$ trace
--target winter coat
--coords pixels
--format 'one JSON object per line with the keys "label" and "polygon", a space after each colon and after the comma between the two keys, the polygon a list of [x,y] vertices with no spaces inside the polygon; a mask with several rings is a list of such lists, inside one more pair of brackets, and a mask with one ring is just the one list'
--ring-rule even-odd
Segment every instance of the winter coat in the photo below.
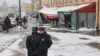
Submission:
{"label": "winter coat", "polygon": [[18,19],[18,25],[21,26],[22,26],[22,18],[18,18],[17,21]]}
{"label": "winter coat", "polygon": [[23,18],[23,23],[26,23],[27,21],[26,17]]}
{"label": "winter coat", "polygon": [[26,44],[28,51],[28,56],[47,56],[48,48],[51,46],[52,42],[49,35],[47,34],[41,35],[36,33],[32,33],[32,35],[28,36],[27,39]]}
{"label": "winter coat", "polygon": [[52,44],[51,36],[46,33],[42,35],[41,34],[39,35],[41,39],[41,56],[47,56],[48,52],[48,47],[49,49]]}
{"label": "winter coat", "polygon": [[22,25],[22,18],[21,17],[17,17],[16,20],[17,25],[23,26]]}
{"label": "winter coat", "polygon": [[4,27],[7,28],[7,29],[11,27],[11,22],[9,18],[7,17],[4,21]]}
{"label": "winter coat", "polygon": [[40,42],[40,38],[39,38],[37,33],[33,32],[32,35],[30,35],[28,36],[26,41],[26,45],[28,52],[28,56],[39,56],[40,54],[40,50],[38,50],[38,47]]}

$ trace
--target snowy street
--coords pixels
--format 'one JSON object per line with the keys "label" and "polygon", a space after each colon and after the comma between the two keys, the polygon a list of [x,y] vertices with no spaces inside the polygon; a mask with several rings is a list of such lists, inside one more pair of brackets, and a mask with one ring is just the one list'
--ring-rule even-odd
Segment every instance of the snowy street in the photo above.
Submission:
{"label": "snowy street", "polygon": [[[50,34],[52,36],[53,44],[51,48],[49,49],[48,56],[100,56],[100,36],[92,36],[75,33],[71,33],[67,32],[66,33],[53,31],[47,30],[48,34]],[[40,24],[34,19],[29,19],[28,27],[29,28],[25,30],[23,29],[19,30],[21,29],[10,29],[10,32],[6,34],[7,33],[2,33],[1,31],[0,36],[0,44],[1,42],[0,47],[0,56],[27,56],[27,52],[25,44],[26,40],[26,37],[31,34],[31,27],[33,26],[37,26]],[[48,28],[51,28],[47,26],[45,26]]]}

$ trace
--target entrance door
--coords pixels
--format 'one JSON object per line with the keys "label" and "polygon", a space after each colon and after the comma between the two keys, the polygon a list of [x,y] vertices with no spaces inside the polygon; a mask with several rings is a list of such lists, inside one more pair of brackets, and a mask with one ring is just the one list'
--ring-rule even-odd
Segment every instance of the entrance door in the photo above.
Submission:
{"label": "entrance door", "polygon": [[65,27],[70,28],[71,28],[71,14],[64,14],[64,15]]}
{"label": "entrance door", "polygon": [[95,26],[96,14],[95,12],[89,12],[88,15],[88,28],[95,28]]}

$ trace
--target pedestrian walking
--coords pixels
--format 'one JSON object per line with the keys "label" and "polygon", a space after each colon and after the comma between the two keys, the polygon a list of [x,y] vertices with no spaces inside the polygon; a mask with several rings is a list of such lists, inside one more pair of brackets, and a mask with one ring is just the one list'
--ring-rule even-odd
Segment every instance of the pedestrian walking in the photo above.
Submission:
{"label": "pedestrian walking", "polygon": [[37,21],[39,17],[39,16],[37,13],[35,17],[36,19]]}
{"label": "pedestrian walking", "polygon": [[21,26],[22,26],[22,18],[20,16],[18,20],[18,25]]}
{"label": "pedestrian walking", "polygon": [[7,16],[4,21],[4,29],[5,27],[4,31],[5,29],[7,33],[9,32],[9,28],[11,28],[11,22],[8,16]]}
{"label": "pedestrian walking", "polygon": [[27,22],[28,22],[26,17],[24,15],[23,20],[23,26],[26,30],[27,26]]}
{"label": "pedestrian walking", "polygon": [[16,20],[16,24],[18,27],[18,22],[19,18],[17,15]]}

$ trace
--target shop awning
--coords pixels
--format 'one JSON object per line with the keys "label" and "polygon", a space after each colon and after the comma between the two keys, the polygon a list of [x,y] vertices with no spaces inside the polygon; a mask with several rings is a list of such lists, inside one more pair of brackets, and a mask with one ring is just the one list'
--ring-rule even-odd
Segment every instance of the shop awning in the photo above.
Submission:
{"label": "shop awning", "polygon": [[57,10],[56,12],[57,7],[49,8],[47,7],[42,8],[41,10],[37,11],[44,14],[57,14]]}
{"label": "shop awning", "polygon": [[[74,12],[95,12],[96,11],[96,3],[94,2],[94,3],[90,3],[86,5],[84,4],[84,5],[80,5],[76,7],[76,9],[75,10],[73,10]],[[85,5],[85,6],[84,6]]]}
{"label": "shop awning", "polygon": [[95,12],[96,10],[96,3],[94,2],[92,3],[84,4],[80,5],[72,6],[61,7],[57,9],[58,13],[60,11],[73,12]]}
{"label": "shop awning", "polygon": [[45,7],[38,11],[38,12],[42,13],[45,18],[47,19],[51,19],[58,18],[58,14],[56,10],[58,8],[56,7],[51,8]]}
{"label": "shop awning", "polygon": [[46,18],[44,19],[57,19],[58,17],[58,15],[56,14],[44,14],[42,15]]}

